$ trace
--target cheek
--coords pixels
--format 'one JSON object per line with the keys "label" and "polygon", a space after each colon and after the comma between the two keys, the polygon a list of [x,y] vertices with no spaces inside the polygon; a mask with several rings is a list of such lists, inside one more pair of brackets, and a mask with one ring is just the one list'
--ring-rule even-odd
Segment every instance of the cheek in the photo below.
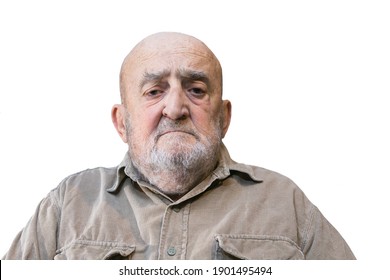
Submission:
{"label": "cheek", "polygon": [[216,125],[219,125],[219,115],[216,111],[211,109],[212,108],[207,108],[202,109],[194,110],[191,118],[192,118],[193,123],[199,132],[204,135],[211,135],[215,134],[216,130]]}
{"label": "cheek", "polygon": [[133,131],[130,133],[135,137],[141,141],[145,142],[152,136],[158,125],[161,117],[161,112],[154,110],[150,108],[138,108],[131,118],[132,124],[131,126]]}

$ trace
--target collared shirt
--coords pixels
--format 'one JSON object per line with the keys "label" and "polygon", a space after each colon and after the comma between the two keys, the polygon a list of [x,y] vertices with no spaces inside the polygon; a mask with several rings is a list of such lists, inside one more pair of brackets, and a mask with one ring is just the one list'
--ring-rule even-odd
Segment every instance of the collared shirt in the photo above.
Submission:
{"label": "collared shirt", "polygon": [[337,231],[291,180],[277,173],[258,167],[235,163],[223,145],[218,166],[206,179],[178,200],[174,201],[147,183],[139,179],[127,155],[118,167],[90,169],[70,176],[65,179],[41,201],[34,215],[23,230],[16,237],[4,259],[166,259],[170,260],[199,259],[354,259],[353,253]]}

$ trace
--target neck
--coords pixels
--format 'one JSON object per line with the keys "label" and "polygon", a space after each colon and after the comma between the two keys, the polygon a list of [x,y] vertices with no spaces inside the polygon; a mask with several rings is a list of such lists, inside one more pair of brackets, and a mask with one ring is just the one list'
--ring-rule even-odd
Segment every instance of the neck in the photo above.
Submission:
{"label": "neck", "polygon": [[175,200],[183,196],[191,190],[197,185],[205,179],[214,169],[216,165],[216,161],[214,164],[210,165],[210,164],[197,167],[192,169],[180,168],[180,166],[174,170],[167,170],[156,172],[153,170],[145,171],[140,174],[145,174],[147,175],[142,175],[142,179],[149,183],[174,200]]}

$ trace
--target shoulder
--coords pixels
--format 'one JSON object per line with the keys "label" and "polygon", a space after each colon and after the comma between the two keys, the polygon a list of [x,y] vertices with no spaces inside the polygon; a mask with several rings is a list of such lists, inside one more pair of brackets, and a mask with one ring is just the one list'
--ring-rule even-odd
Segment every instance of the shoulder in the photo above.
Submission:
{"label": "shoulder", "polygon": [[87,195],[91,197],[95,197],[106,190],[113,186],[116,182],[117,174],[117,167],[108,168],[102,167],[96,167],[98,168],[87,169],[70,175],[63,179],[60,183],[56,188],[52,190],[50,194],[56,198],[60,203],[66,200],[72,199],[77,196],[83,195]]}
{"label": "shoulder", "polygon": [[114,180],[116,176],[117,172],[117,167],[113,167],[109,168],[105,167],[95,167],[97,168],[88,169],[72,174],[66,177],[62,182],[63,183],[68,184],[72,184],[77,183],[75,184],[83,183],[85,184],[92,183],[94,184],[98,182],[108,182]]}
{"label": "shoulder", "polygon": [[286,187],[287,186],[294,189],[298,188],[294,181],[285,175],[275,171],[261,167],[257,166],[244,164],[240,163],[236,163],[230,167],[230,173],[234,176],[239,176],[243,178],[247,177],[247,179],[264,186],[264,185],[277,187],[278,186],[282,186]]}
{"label": "shoulder", "polygon": [[253,181],[254,184],[258,183],[262,186],[268,185],[279,186],[279,185],[288,186],[292,188],[297,188],[294,182],[288,177],[278,172],[263,167],[237,162],[231,158],[226,147],[223,145],[221,148],[221,154],[220,169],[223,175],[229,174],[233,177],[238,177],[244,180]]}
{"label": "shoulder", "polygon": [[278,172],[265,168],[257,166],[238,163],[233,165],[230,170],[231,178],[234,182],[233,184],[242,188],[247,192],[251,193],[253,196],[265,198],[275,202],[275,203],[286,202],[299,203],[297,204],[309,206],[311,203],[302,190],[291,178]]}

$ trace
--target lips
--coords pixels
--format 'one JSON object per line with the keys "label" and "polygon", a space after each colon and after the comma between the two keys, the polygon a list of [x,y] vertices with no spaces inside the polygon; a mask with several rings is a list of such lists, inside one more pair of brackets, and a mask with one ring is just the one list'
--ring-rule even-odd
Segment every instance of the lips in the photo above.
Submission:
{"label": "lips", "polygon": [[191,132],[180,130],[170,130],[159,134],[158,137],[159,138],[165,135],[173,133],[181,133],[188,134],[194,136],[196,136]]}
{"label": "lips", "polygon": [[181,133],[188,134],[194,136],[197,140],[198,138],[194,132],[186,130],[178,130],[174,129],[172,130],[167,130],[160,133],[159,132],[156,138],[156,141],[161,137],[168,134],[175,133]]}
{"label": "lips", "polygon": [[[157,142],[158,141],[160,137],[173,133],[182,133],[191,135],[197,139],[197,140],[201,140],[197,133],[195,129],[189,123],[185,123],[182,121],[170,121],[166,119],[162,119],[159,124],[156,131],[155,141]],[[177,137],[181,137],[178,134]],[[171,136],[174,137],[174,135]]]}

